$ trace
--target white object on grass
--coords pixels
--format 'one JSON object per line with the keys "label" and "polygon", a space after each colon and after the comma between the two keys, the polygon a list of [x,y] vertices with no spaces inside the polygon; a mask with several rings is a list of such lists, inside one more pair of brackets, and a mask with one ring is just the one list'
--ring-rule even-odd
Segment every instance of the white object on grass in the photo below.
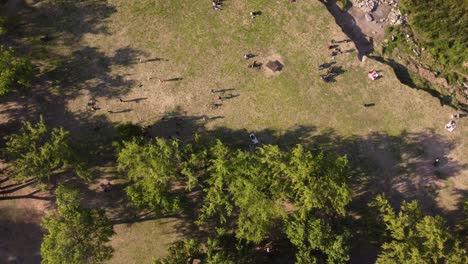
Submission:
{"label": "white object on grass", "polygon": [[249,135],[250,138],[253,144],[258,144],[259,142],[255,135],[255,133],[254,135],[253,133]]}

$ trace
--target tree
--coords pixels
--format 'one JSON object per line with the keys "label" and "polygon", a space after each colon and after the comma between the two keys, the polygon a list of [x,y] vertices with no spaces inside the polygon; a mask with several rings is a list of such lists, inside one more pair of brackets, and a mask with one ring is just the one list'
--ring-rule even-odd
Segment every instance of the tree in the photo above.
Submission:
{"label": "tree", "polygon": [[[204,230],[211,230],[210,235],[216,235],[217,239],[204,242],[207,248],[210,244],[214,250],[204,250],[204,260],[209,263],[229,263],[238,258],[238,254],[227,253],[234,245],[260,244],[271,237],[271,232],[276,227],[284,225],[286,233],[298,250],[297,260],[304,262],[307,258],[321,260],[325,260],[330,263],[345,263],[348,259],[348,246],[349,232],[341,225],[346,212],[345,207],[350,200],[350,193],[346,182],[348,178],[348,163],[346,157],[338,157],[322,153],[314,155],[299,145],[290,151],[281,151],[278,146],[267,145],[259,147],[253,152],[229,148],[220,141],[204,141],[196,136],[194,143],[179,148],[178,142],[159,139],[145,143],[135,139],[130,142],[124,142],[118,158],[120,170],[125,171],[132,184],[126,190],[134,203],[141,207],[168,212],[180,209],[180,197],[172,191],[175,182],[179,182],[185,185],[187,189],[197,191],[197,197],[201,202],[198,212],[197,224]],[[184,253],[187,245],[181,245],[170,259],[187,258],[189,254]],[[228,246],[218,242],[220,235],[236,241]],[[287,217],[284,203],[290,203],[295,211],[291,217]]]}
{"label": "tree", "polygon": [[7,25],[8,21],[6,17],[1,15],[0,16],[0,36],[6,33],[7,31]]}
{"label": "tree", "polygon": [[171,191],[172,185],[178,178],[178,166],[179,160],[178,145],[177,141],[171,141],[157,138],[154,142],[149,142],[142,145],[135,140],[123,143],[123,147],[118,155],[118,170],[127,172],[127,178],[133,183],[125,190],[134,204],[141,208],[148,208],[165,213],[180,211],[181,206],[179,196]]}
{"label": "tree", "polygon": [[49,180],[53,172],[61,168],[73,168],[80,177],[87,179],[89,178],[89,172],[78,159],[73,150],[69,144],[69,133],[61,127],[49,129],[44,123],[42,115],[39,122],[35,124],[25,121],[20,129],[19,133],[6,136],[6,153],[9,158],[13,160],[14,179],[24,181],[31,177],[41,183]]}
{"label": "tree", "polygon": [[286,233],[292,244],[296,246],[297,250],[296,257],[296,263],[314,263],[318,262],[321,263],[325,262],[312,253],[320,250],[326,257],[326,262],[331,264],[338,263],[346,263],[349,259],[348,253],[349,247],[347,241],[350,235],[348,231],[343,231],[342,234],[338,234],[332,229],[331,225],[322,219],[317,219],[313,216],[303,217],[300,213],[295,213],[286,224]]}
{"label": "tree", "polygon": [[445,221],[439,216],[432,217],[422,215],[419,205],[416,201],[402,203],[399,214],[395,213],[389,202],[383,195],[379,195],[369,204],[380,212],[381,219],[389,234],[390,241],[383,244],[381,253],[378,257],[376,263],[450,263],[468,263],[468,256],[466,250],[460,247],[460,242],[456,240],[445,226]]}
{"label": "tree", "polygon": [[11,91],[17,85],[22,87],[29,88],[30,84],[30,80],[33,72],[32,65],[29,59],[15,56],[14,52],[12,48],[6,48],[0,45],[0,95],[3,95]]}
{"label": "tree", "polygon": [[105,215],[105,211],[98,209],[87,209],[80,206],[79,190],[63,185],[59,185],[55,192],[57,199],[57,213],[44,217],[42,225],[49,232],[44,237],[41,247],[41,251],[42,263],[47,264],[65,263],[69,264],[94,263],[101,263],[111,258],[113,251],[112,247],[105,245],[110,241],[110,237],[114,234],[112,223]]}
{"label": "tree", "polygon": [[301,210],[306,213],[312,210],[320,210],[327,214],[345,215],[345,206],[350,202],[351,197],[347,182],[349,176],[348,171],[348,161],[346,157],[336,157],[333,155],[322,153],[314,156],[310,151],[305,150],[303,146],[298,145],[289,153],[289,163],[286,171],[288,178],[290,189],[288,195]]}
{"label": "tree", "polygon": [[223,145],[219,140],[210,148],[206,157],[208,161],[202,163],[207,164],[205,173],[198,173],[200,176],[198,181],[203,191],[203,205],[200,211],[198,223],[203,224],[213,219],[218,228],[227,228],[234,223],[236,227],[235,232],[237,238],[257,243],[266,238],[274,222],[284,214],[281,205],[279,174],[274,171],[276,161],[274,152],[281,157],[279,149],[269,146],[258,148],[255,154],[239,150],[234,151]]}
{"label": "tree", "polygon": [[244,244],[239,244],[234,247],[232,247],[228,250],[224,244],[226,244],[224,239],[220,237],[215,238],[207,238],[205,242],[201,242],[193,239],[185,239],[170,247],[167,256],[161,259],[153,261],[153,264],[174,264],[193,263],[195,259],[199,259],[201,263],[214,264],[255,263],[257,263],[250,251],[246,253]]}
{"label": "tree", "polygon": [[[345,207],[351,199],[349,188],[347,184],[348,177],[348,162],[346,157],[339,157],[329,154],[321,153],[314,155],[309,151],[305,150],[303,146],[299,145],[290,151],[288,165],[286,171],[288,182],[287,194],[291,201],[297,209],[286,222],[285,231],[292,244],[297,247],[296,259],[297,263],[312,263],[316,262],[339,263],[345,263],[349,259],[348,252],[349,248],[347,244],[350,234],[342,225],[341,221],[346,214]],[[324,256],[316,255],[317,251],[321,252]]]}

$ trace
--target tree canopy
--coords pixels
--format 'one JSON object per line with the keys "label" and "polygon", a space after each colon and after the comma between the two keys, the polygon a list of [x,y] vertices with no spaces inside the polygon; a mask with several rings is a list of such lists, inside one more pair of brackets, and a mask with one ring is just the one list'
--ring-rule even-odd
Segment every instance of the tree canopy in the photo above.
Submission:
{"label": "tree canopy", "polygon": [[161,139],[157,139],[153,142],[149,142],[144,144],[140,144],[135,140],[129,142],[125,142],[124,146],[118,155],[118,168],[122,171],[126,171],[128,179],[133,183],[126,190],[129,197],[139,208],[149,208],[163,213],[172,212],[177,212],[180,208],[180,201],[179,197],[171,192],[172,183],[177,180],[178,144],[176,141],[170,141]]}
{"label": "tree canopy", "polygon": [[403,202],[398,213],[394,211],[389,202],[383,195],[378,195],[370,205],[378,210],[382,221],[389,235],[389,241],[382,245],[382,251],[376,262],[377,264],[384,263],[441,263],[461,264],[468,262],[468,256],[466,250],[461,247],[459,242],[450,232],[446,227],[443,218],[439,216],[428,216],[423,215],[417,201],[407,202]]}
{"label": "tree canopy", "polygon": [[60,263],[67,264],[101,263],[111,258],[113,251],[111,247],[106,244],[114,233],[112,224],[105,214],[103,210],[97,209],[88,209],[81,207],[80,203],[79,190],[70,187],[59,185],[55,192],[57,200],[57,213],[44,217],[42,225],[48,232],[44,237],[41,247],[42,264],[56,264]]}
{"label": "tree canopy", "polygon": [[[197,223],[201,229],[211,229],[215,240],[220,236],[234,236],[238,244],[242,241],[259,245],[270,238],[273,231],[284,229],[284,233],[298,249],[297,260],[304,260],[306,256],[311,257],[319,252],[331,263],[344,263],[348,258],[346,245],[349,234],[345,228],[335,228],[342,225],[342,219],[346,214],[345,207],[350,200],[350,193],[347,185],[348,175],[348,163],[346,157],[338,157],[330,153],[322,152],[315,154],[299,145],[288,151],[281,150],[278,146],[268,145],[258,147],[252,152],[228,147],[218,140],[209,141],[196,137],[194,143],[181,146],[178,141],[159,139],[149,142],[135,140],[124,142],[118,156],[119,168],[124,171],[131,183],[127,190],[128,195],[136,205],[162,212],[173,212],[183,209],[184,193],[176,190],[174,183],[187,187],[185,194],[196,190],[199,202],[196,208],[198,217]],[[295,212],[288,212],[285,207],[290,207]],[[197,241],[206,245],[207,241]]]}
{"label": "tree canopy", "polygon": [[6,155],[13,161],[12,163],[14,172],[13,177],[17,180],[24,181],[32,177],[39,182],[44,182],[50,179],[53,172],[61,168],[73,168],[80,177],[89,178],[88,171],[78,159],[69,143],[69,133],[62,128],[48,128],[45,124],[41,115],[40,121],[35,124],[25,121],[20,129],[19,133],[6,136]]}

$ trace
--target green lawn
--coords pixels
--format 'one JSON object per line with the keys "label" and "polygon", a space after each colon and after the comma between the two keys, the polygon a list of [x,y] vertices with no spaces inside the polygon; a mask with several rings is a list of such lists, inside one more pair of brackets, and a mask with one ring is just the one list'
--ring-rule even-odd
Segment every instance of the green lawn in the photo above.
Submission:
{"label": "green lawn", "polygon": [[[438,100],[423,92],[414,90],[400,83],[390,67],[369,59],[359,63],[356,51],[337,56],[335,66],[341,66],[344,71],[333,83],[324,83],[319,77],[318,64],[331,60],[325,47],[329,41],[347,38],[336,25],[333,18],[318,0],[299,0],[295,5],[286,0],[227,0],[222,11],[213,11],[208,0],[110,0],[106,2],[92,0],[67,4],[69,19],[61,18],[62,11],[48,9],[46,2],[35,4],[32,12],[20,16],[31,23],[25,27],[21,41],[31,46],[30,53],[41,72],[40,83],[47,102],[38,107],[51,122],[65,126],[80,135],[92,134],[92,124],[97,122],[110,123],[130,122],[148,125],[156,124],[154,131],[163,135],[172,135],[178,128],[161,120],[163,114],[176,109],[187,116],[187,129],[181,133],[188,137],[192,132],[207,130],[224,139],[248,145],[248,132],[255,131],[262,142],[284,145],[321,142],[343,145],[345,153],[370,175],[369,185],[360,185],[357,189],[374,193],[385,191],[409,197],[425,199],[425,184],[450,179],[453,184],[442,187],[444,195],[432,201],[441,210],[456,210],[457,197],[452,190],[466,190],[468,156],[466,120],[460,120],[454,133],[448,133],[444,128],[454,110],[440,105]],[[153,257],[162,256],[168,245],[182,236],[171,218],[116,226],[117,233],[112,242],[116,252],[110,263],[146,263]],[[283,71],[276,75],[247,68],[248,62],[241,57],[248,51],[259,55],[256,60],[265,63],[269,58],[279,59],[284,65]],[[221,108],[212,110],[210,104],[218,101],[209,90],[233,88],[239,96],[223,103]],[[445,156],[451,162],[436,171],[430,165],[435,156]],[[38,41],[39,35],[33,32],[52,32],[55,39],[46,45]],[[86,101],[96,98],[101,109],[94,113],[85,112]],[[367,77],[367,70],[382,70],[383,79],[371,82]],[[138,103],[119,103],[118,96],[125,99],[146,98]],[[204,115],[218,118],[204,124],[197,118]],[[259,17],[251,19],[248,12],[256,10],[263,11]],[[157,80],[180,77],[182,81],[161,83]],[[127,109],[131,110],[114,115],[106,112]],[[342,50],[353,49],[353,44],[342,44]],[[374,103],[375,107],[365,108],[363,103]],[[444,175],[444,179],[438,179],[436,175]]]}

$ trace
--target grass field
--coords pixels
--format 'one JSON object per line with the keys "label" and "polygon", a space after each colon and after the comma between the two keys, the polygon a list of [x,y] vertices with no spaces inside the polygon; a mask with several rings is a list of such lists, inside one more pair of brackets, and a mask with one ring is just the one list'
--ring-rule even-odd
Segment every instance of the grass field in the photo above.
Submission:
{"label": "grass field", "polygon": [[[319,144],[346,154],[359,172],[367,176],[355,180],[357,198],[385,191],[394,199],[415,198],[421,199],[427,210],[457,216],[459,199],[467,190],[468,137],[467,120],[462,119],[452,134],[443,129],[454,109],[441,106],[436,98],[401,84],[390,67],[372,60],[359,61],[353,43],[341,44],[341,49],[350,51],[336,57],[335,67],[342,67],[343,72],[336,77],[336,82],[324,83],[319,77],[318,64],[331,61],[325,45],[331,40],[347,39],[321,2],[314,0],[299,0],[295,5],[286,0],[229,0],[224,2],[222,11],[212,11],[210,1],[200,0],[148,0],[128,1],[120,0],[90,1],[66,2],[63,6],[55,7],[44,1],[19,7],[18,17],[26,21],[10,41],[32,56],[39,75],[32,90],[24,97],[8,96],[0,100],[0,127],[5,127],[22,118],[35,118],[42,112],[48,122],[68,128],[76,135],[106,137],[112,124],[126,122],[150,125],[152,135],[173,136],[177,131],[182,139],[190,137],[195,132],[208,133],[240,146],[247,146],[249,132],[255,132],[260,141],[286,146],[300,142],[315,147]],[[162,255],[167,245],[182,235],[176,233],[170,218],[116,226],[117,233],[112,242],[116,250],[112,263],[143,263]],[[285,67],[278,75],[264,69],[257,71],[246,66],[254,60],[265,63],[270,59],[279,59]],[[238,97],[220,102],[210,89],[235,89],[229,92]],[[183,116],[182,127],[161,118],[171,111]],[[382,78],[374,82],[367,78],[367,70],[381,70]],[[88,100],[96,100],[100,110],[89,112],[85,108]],[[438,156],[443,157],[443,166],[432,168],[432,160]],[[38,39],[46,33],[52,35],[53,40],[45,44]],[[249,11],[259,10],[263,13],[254,19],[250,18]],[[259,56],[247,61],[241,56],[251,52]],[[365,206],[364,200],[356,199],[355,208]],[[183,78],[179,81],[161,82],[157,79]],[[92,130],[97,125],[106,127],[97,133]],[[212,109],[212,103],[223,103],[219,109]],[[364,108],[363,103],[375,103],[374,107]],[[121,103],[118,98],[130,101]]]}

